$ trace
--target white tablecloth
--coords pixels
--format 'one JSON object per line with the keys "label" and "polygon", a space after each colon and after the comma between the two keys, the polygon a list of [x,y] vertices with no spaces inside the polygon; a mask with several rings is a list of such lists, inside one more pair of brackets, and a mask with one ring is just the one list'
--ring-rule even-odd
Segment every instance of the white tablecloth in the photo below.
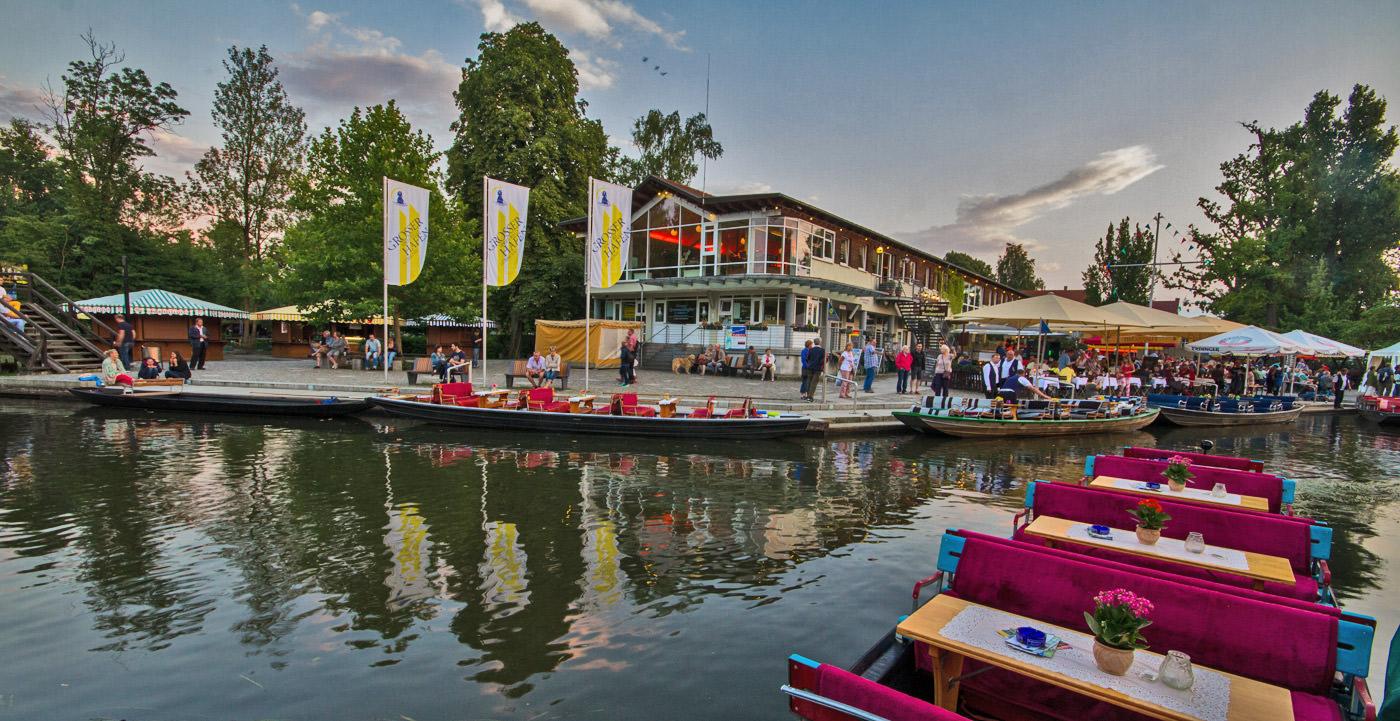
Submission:
{"label": "white tablecloth", "polygon": [[[1193,666],[1194,686],[1184,691],[1173,689],[1155,680],[1148,681],[1144,674],[1155,679],[1160,661],[1158,657],[1136,652],[1133,665],[1125,676],[1113,676],[1097,669],[1092,656],[1093,636],[1072,632],[1064,633],[1063,640],[1071,646],[1061,649],[1049,660],[1012,649],[997,631],[1027,625],[1045,629],[1045,625],[1016,615],[981,606],[971,606],[961,611],[942,628],[941,635],[951,640],[1059,673],[1205,721],[1227,721],[1231,688],[1229,678],[1218,672]],[[1169,650],[1170,632],[1150,626],[1145,635],[1162,639],[1162,652]],[[1093,603],[1086,598],[1086,605]]]}
{"label": "white tablecloth", "polygon": [[1237,570],[1248,570],[1249,566],[1244,553],[1238,550],[1207,545],[1203,553],[1192,553],[1186,550],[1183,540],[1162,537],[1155,544],[1146,545],[1139,542],[1134,531],[1114,528],[1111,533],[1113,539],[1104,539],[1091,536],[1088,532],[1089,524],[1076,524],[1070,528],[1067,535],[1076,541],[1108,548],[1126,549],[1136,553],[1148,553],[1166,559],[1197,563],[1208,562],[1221,567]]}
{"label": "white tablecloth", "polygon": [[[1227,493],[1222,497],[1216,497],[1208,490],[1187,487],[1180,493],[1171,491],[1164,479],[1161,485],[1161,489],[1158,495],[1167,500],[1180,499],[1194,499],[1233,505],[1242,505],[1242,500],[1240,494]],[[1135,480],[1115,478],[1110,480],[1114,488],[1141,491],[1146,491],[1146,482]]]}

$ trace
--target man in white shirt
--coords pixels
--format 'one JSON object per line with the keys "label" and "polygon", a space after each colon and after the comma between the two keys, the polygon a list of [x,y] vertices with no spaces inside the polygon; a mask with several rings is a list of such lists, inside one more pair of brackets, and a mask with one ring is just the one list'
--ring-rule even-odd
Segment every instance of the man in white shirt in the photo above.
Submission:
{"label": "man in white shirt", "polygon": [[987,399],[995,398],[1000,379],[997,374],[997,367],[1000,356],[984,363],[982,369],[982,374],[984,382],[984,394]]}
{"label": "man in white shirt", "polygon": [[526,366],[526,377],[533,387],[539,388],[545,379],[546,362],[538,350],[535,350],[532,355],[528,360]]}

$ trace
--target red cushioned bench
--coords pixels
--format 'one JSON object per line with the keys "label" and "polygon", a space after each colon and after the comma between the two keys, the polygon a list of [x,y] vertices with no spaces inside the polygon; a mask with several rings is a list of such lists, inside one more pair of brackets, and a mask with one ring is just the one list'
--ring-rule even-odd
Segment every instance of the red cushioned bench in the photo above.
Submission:
{"label": "red cushioned bench", "polygon": [[[1279,513],[1285,510],[1291,511],[1296,484],[1292,481],[1270,474],[1203,466],[1193,464],[1190,470],[1195,476],[1187,483],[1188,487],[1209,490],[1218,482],[1224,483],[1230,493],[1267,498],[1270,513]],[[1119,456],[1100,455],[1087,457],[1085,465],[1085,476],[1091,479],[1097,476],[1108,476],[1133,480],[1165,482],[1162,474],[1169,465],[1165,462]]]}
{"label": "red cushioned bench", "polygon": [[[1296,580],[1290,585],[1274,582],[1265,583],[1263,591],[1311,602],[1334,603],[1327,560],[1330,556],[1332,529],[1301,517],[1226,509],[1162,499],[1158,502],[1172,518],[1161,531],[1165,538],[1184,539],[1189,532],[1200,532],[1211,545],[1287,558]],[[1013,539],[1043,546],[1042,540],[1025,532],[1025,526],[1036,516],[1050,516],[1088,524],[1102,524],[1117,528],[1130,528],[1132,521],[1127,513],[1142,499],[1138,496],[1062,483],[1038,481],[1026,486],[1026,511],[1017,514],[1013,530]],[[1162,559],[1150,558],[1086,544],[1070,546],[1074,552],[1155,569],[1187,577],[1210,580],[1232,586],[1249,587],[1252,581],[1242,576]]]}
{"label": "red cushioned bench", "polygon": [[[1194,582],[1122,564],[967,531],[948,531],[941,540],[938,564],[948,595],[1089,634],[1083,614],[1092,607],[1092,597],[1103,589],[1124,588],[1149,599],[1154,604],[1153,623],[1144,634],[1157,650],[1180,650],[1204,666],[1289,689],[1297,721],[1341,721],[1341,707],[1370,698],[1364,678],[1368,671],[1374,626],[1341,617],[1335,610],[1239,589],[1221,590],[1217,584]],[[961,695],[965,713],[1007,719],[1056,719],[1060,721],[1105,721],[1143,717],[1102,705],[1082,695],[968,659],[962,671]],[[928,652],[918,652],[915,660],[927,666]]]}
{"label": "red cushioned bench", "polygon": [[1182,456],[1188,458],[1195,464],[1236,470],[1262,472],[1263,468],[1262,461],[1232,456],[1215,455],[1197,452],[1175,451],[1167,449],[1139,447],[1124,447],[1122,455],[1128,457],[1152,460],[1164,461],[1173,456]]}

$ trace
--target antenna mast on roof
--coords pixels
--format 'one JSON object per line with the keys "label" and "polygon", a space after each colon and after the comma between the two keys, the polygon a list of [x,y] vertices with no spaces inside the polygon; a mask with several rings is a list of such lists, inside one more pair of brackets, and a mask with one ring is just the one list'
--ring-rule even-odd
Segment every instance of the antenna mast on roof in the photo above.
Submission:
{"label": "antenna mast on roof", "polygon": [[[706,80],[705,103],[705,116],[707,125],[711,123],[710,114],[710,95],[711,53],[707,52],[707,69]],[[702,193],[707,191],[707,173],[708,157],[702,154]]]}

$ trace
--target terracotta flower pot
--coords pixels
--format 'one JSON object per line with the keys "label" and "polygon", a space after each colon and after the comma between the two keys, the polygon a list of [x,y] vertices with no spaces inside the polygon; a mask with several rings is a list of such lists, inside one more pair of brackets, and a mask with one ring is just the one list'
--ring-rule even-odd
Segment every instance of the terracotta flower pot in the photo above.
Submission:
{"label": "terracotta flower pot", "polygon": [[1161,533],[1161,529],[1148,529],[1141,526],[1136,526],[1136,535],[1140,543],[1147,545],[1154,545],[1160,539]]}
{"label": "terracotta flower pot", "polygon": [[1119,649],[1110,647],[1101,643],[1096,639],[1093,646],[1093,657],[1098,668],[1106,673],[1117,676],[1124,676],[1131,666],[1134,655],[1133,649]]}
{"label": "terracotta flower pot", "polygon": [[1183,492],[1186,486],[1185,481],[1180,481],[1168,480],[1169,491],[1178,493]]}

